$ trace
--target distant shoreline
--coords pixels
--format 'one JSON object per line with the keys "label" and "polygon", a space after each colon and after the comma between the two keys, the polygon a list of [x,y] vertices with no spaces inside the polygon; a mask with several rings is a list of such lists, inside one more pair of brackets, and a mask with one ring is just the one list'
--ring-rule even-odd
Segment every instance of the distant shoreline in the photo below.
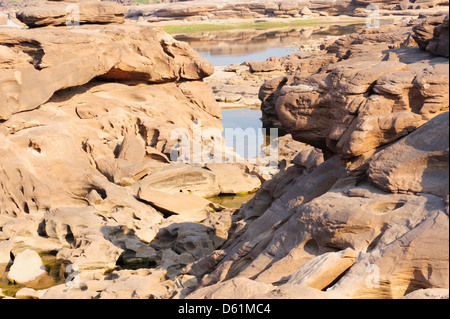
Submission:
{"label": "distant shoreline", "polygon": [[185,21],[176,21],[156,23],[154,24],[158,24],[168,33],[189,33],[202,32],[227,31],[253,29],[270,29],[290,27],[306,27],[336,24],[352,24],[365,23],[366,19],[364,18],[356,18],[348,16],[344,16],[342,17],[336,17],[304,18],[286,18],[282,19],[278,18],[250,19],[239,19],[217,20],[206,21],[193,24]]}
{"label": "distant shoreline", "polygon": [[[299,28],[304,27],[322,26],[339,24],[341,25],[362,24],[367,22],[366,18],[360,17],[353,17],[344,15],[340,16],[307,18],[274,18],[252,19],[235,19],[219,20],[197,21],[193,22],[184,20],[178,20],[159,22],[138,22],[141,24],[161,27],[169,34],[191,33],[202,32],[213,32],[256,29],[263,30],[295,27]],[[412,17],[390,17],[381,17],[380,21],[387,22],[397,23],[405,19],[414,18]]]}

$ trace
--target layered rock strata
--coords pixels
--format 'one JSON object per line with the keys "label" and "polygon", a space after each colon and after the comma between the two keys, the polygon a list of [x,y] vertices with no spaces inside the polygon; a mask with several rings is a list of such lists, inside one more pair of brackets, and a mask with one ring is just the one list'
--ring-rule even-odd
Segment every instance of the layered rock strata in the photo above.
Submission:
{"label": "layered rock strata", "polygon": [[228,297],[241,291],[240,298],[323,298],[414,298],[439,296],[449,288],[448,267],[448,193],[449,148],[448,85],[448,58],[434,55],[422,50],[407,38],[415,32],[398,26],[396,30],[371,30],[362,34],[343,37],[317,55],[295,55],[282,60],[297,62],[286,76],[267,81],[260,90],[263,103],[292,134],[295,139],[315,145],[325,152],[324,160],[308,166],[315,153],[299,154],[288,169],[264,184],[252,200],[241,208],[234,232],[221,249],[187,267],[183,272],[197,277],[200,283],[190,296],[194,298]]}
{"label": "layered rock strata", "polygon": [[366,17],[376,11],[382,15],[415,15],[418,10],[425,10],[431,8],[437,8],[441,5],[448,6],[448,0],[433,0],[420,2],[392,0],[383,1],[347,0],[328,1],[320,0],[301,0],[297,1],[285,0],[276,1],[272,0],[262,0],[242,1],[238,0],[223,2],[215,0],[193,0],[195,1],[128,6],[129,10],[127,16],[131,18],[142,17],[152,22],[185,20],[194,21],[201,21],[231,19],[253,19],[276,18],[306,18],[333,15],[349,15]]}
{"label": "layered rock strata", "polygon": [[[135,273],[124,270],[124,277],[113,282],[108,279],[102,297],[152,297],[171,296],[171,291],[192,283],[192,276],[177,284],[173,281],[181,268],[217,248],[228,236],[232,211],[211,202],[203,197],[219,195],[227,179],[202,165],[171,162],[173,150],[183,137],[193,139],[194,122],[201,131],[212,129],[221,132],[221,110],[203,79],[215,69],[186,44],[175,40],[159,28],[123,24],[59,26],[59,20],[48,11],[32,11],[30,7],[25,9],[28,17],[41,15],[46,19],[34,21],[31,29],[15,29],[0,26],[0,192],[0,281],[17,280],[18,257],[24,250],[44,259],[52,255],[51,267],[41,269],[43,277],[21,279],[20,283],[37,291],[22,291],[17,297],[31,294],[40,298],[81,297],[99,295],[91,291],[84,294],[78,290],[88,285],[90,279],[103,286],[104,271],[138,266],[147,270]],[[251,192],[260,186],[260,179],[249,174],[245,166],[234,167],[241,175],[239,191]],[[103,6],[105,17],[115,15],[117,5]],[[131,293],[122,292],[119,287],[139,283],[141,288],[133,286]],[[200,135],[199,144],[211,143],[211,137]],[[47,291],[41,289],[61,283]],[[149,281],[141,281],[144,275]],[[55,283],[52,276],[59,278]],[[107,19],[112,23],[121,22]]]}

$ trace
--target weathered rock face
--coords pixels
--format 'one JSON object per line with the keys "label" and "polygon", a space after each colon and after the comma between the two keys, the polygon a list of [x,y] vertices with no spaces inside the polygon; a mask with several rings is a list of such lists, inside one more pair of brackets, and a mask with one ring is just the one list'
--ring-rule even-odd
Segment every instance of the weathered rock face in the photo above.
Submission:
{"label": "weathered rock face", "polygon": [[[72,29],[49,27],[18,30],[0,28],[0,187],[1,263],[9,263],[11,254],[16,257],[28,248],[39,253],[55,251],[57,260],[65,267],[75,267],[83,280],[102,277],[103,272],[119,266],[136,263],[159,268],[150,281],[140,287],[131,288],[143,275],[119,282],[109,289],[105,284],[101,298],[130,295],[137,289],[140,297],[160,296],[173,290],[186,288],[171,281],[168,287],[156,285],[165,277],[173,279],[182,267],[215,249],[227,238],[231,224],[230,211],[188,193],[192,191],[203,197],[220,194],[216,175],[201,166],[172,163],[169,158],[172,148],[179,143],[180,136],[172,133],[178,129],[188,136],[192,136],[194,119],[202,130],[211,129],[221,130],[220,109],[209,89],[202,79],[213,71],[211,64],[203,59],[186,44],[175,40],[160,29],[130,25],[90,25]],[[169,232],[179,237],[169,245],[161,244],[161,233],[175,223],[180,224]],[[68,296],[67,290],[54,288],[37,296],[45,298]],[[187,197],[195,206],[205,202],[199,209],[191,209],[182,203]],[[193,241],[192,223],[202,229]],[[174,196],[183,197],[174,208]],[[82,292],[73,292],[82,297]]]}
{"label": "weathered rock face", "polygon": [[25,250],[16,256],[13,265],[12,265],[8,274],[8,279],[15,282],[23,284],[34,280],[40,276],[46,273],[45,268],[39,256],[35,251],[29,250]]}
{"label": "weathered rock face", "polygon": [[[446,296],[440,289],[448,289],[448,74],[443,69],[449,60],[404,44],[411,30],[378,32],[374,30],[338,40],[319,55],[307,54],[250,65],[253,72],[301,70],[266,83],[260,92],[265,108],[293,133],[280,139],[280,172],[271,179],[249,164],[233,166],[171,163],[170,154],[183,135],[193,136],[193,120],[203,129],[221,129],[219,105],[203,80],[213,68],[188,47],[158,29],[128,25],[102,26],[94,25],[71,29],[47,27],[24,30],[0,29],[0,280],[4,280],[4,270],[16,278],[6,264],[19,266],[22,252],[32,251],[38,270],[46,274],[36,254],[53,250],[67,277],[79,271],[78,282],[16,294],[41,298],[330,298],[396,298],[420,296]],[[251,191],[260,187],[254,198],[236,213],[198,196]],[[277,8],[285,14],[297,10],[298,5],[285,3]],[[142,268],[115,270],[105,277],[104,272],[118,267]],[[438,44],[445,27],[433,34]],[[211,143],[209,136],[197,143]]]}
{"label": "weathered rock face", "polygon": [[121,23],[125,21],[126,8],[117,3],[97,1],[62,1],[39,3],[38,6],[29,6],[21,10],[16,13],[18,19],[30,27],[55,26],[71,26],[81,24],[92,23],[96,24]]}
{"label": "weathered rock face", "polygon": [[[343,276],[328,292],[353,298],[399,298],[415,289],[426,288],[448,288],[448,218],[446,205],[442,197],[425,194],[394,194],[381,191],[367,184],[355,185],[355,172],[338,165],[339,160],[332,158],[313,171],[314,180],[319,177],[330,179],[330,175],[335,176],[334,183],[324,195],[309,199],[311,192],[299,186],[305,184],[305,175],[291,170],[288,178],[296,183],[286,183],[287,176],[277,182],[271,181],[282,195],[264,207],[264,194],[258,195],[244,207],[242,214],[256,214],[250,210],[256,207],[260,215],[254,222],[247,218],[248,227],[224,245],[223,249],[187,267],[188,272],[201,278],[201,287],[239,276],[270,284],[306,284],[321,289],[326,288],[336,278]],[[416,135],[426,139],[448,130],[448,113],[445,113],[400,142],[407,141]],[[384,157],[375,156],[371,165],[385,166]],[[409,168],[420,179],[421,167]],[[406,175],[396,175],[397,182],[404,180]],[[433,268],[432,276],[422,270]],[[434,133],[428,132],[427,127],[436,127]],[[441,123],[447,128],[443,130],[436,123]],[[442,175],[447,172],[444,165]],[[213,271],[204,268],[208,265]],[[348,249],[353,253],[348,255]]]}
{"label": "weathered rock face", "polygon": [[[0,106],[0,119],[6,120],[14,113],[32,109],[47,101],[56,91],[86,83],[95,77],[101,76],[108,79],[134,80],[158,83],[200,79],[211,74],[214,68],[185,44],[176,41],[161,30],[151,28],[128,26],[106,26],[102,27],[84,27],[71,31],[67,29],[0,30],[0,39],[2,63]],[[80,64],[86,67],[79,68]]]}
{"label": "weathered rock face", "polygon": [[418,193],[426,193],[444,197],[448,194],[449,190],[448,172],[449,142],[448,137],[445,133],[448,129],[448,112],[433,119],[400,141],[390,146],[376,154],[368,161],[369,165],[367,174],[370,181],[379,188],[389,192],[400,193],[405,193],[409,192]]}
{"label": "weathered rock face", "polygon": [[434,35],[434,31],[435,27],[439,26],[444,22],[445,16],[439,16],[435,17],[428,17],[419,24],[412,27],[414,32],[413,37],[418,44],[421,49],[425,50]]}
{"label": "weathered rock face", "polygon": [[[262,109],[267,119],[275,118],[297,139],[318,146],[327,148],[346,157],[358,156],[366,152],[393,141],[417,128],[437,114],[448,109],[448,93],[445,89],[448,85],[448,59],[436,57],[413,47],[399,47],[408,34],[405,28],[405,32],[391,31],[354,35],[341,38],[329,47],[326,54],[303,56],[296,56],[300,61],[305,60],[302,64],[294,66],[290,69],[291,75],[267,81],[260,90],[260,97],[263,101]],[[303,68],[310,60],[321,63],[315,67]],[[391,49],[384,43],[391,43]]]}
{"label": "weathered rock face", "polygon": [[449,56],[449,16],[447,15],[444,20],[443,23],[435,27],[433,33],[433,38],[429,42],[426,49],[429,52],[436,55],[444,56],[448,58]]}
{"label": "weathered rock face", "polygon": [[[317,152],[310,146],[292,161],[294,165],[264,184],[252,200],[241,208],[234,232],[219,250],[185,268],[183,273],[197,276],[200,284],[191,296],[209,297],[228,293],[237,287],[263,287],[267,292],[248,291],[243,298],[285,297],[294,298],[301,296],[305,285],[309,287],[308,296],[322,298],[401,298],[415,291],[442,289],[449,290],[448,268],[448,173],[449,152],[448,83],[448,59],[431,55],[417,47],[400,47],[410,33],[398,28],[397,32],[379,32],[373,30],[367,34],[341,38],[321,54],[324,59],[341,59],[308,72],[292,72],[284,77],[268,81],[261,89],[260,96],[275,109],[279,120],[297,140],[310,142],[325,149],[326,157],[308,169],[308,158],[316,158]],[[320,55],[312,54],[309,59],[321,59]],[[384,40],[394,47],[389,48]]]}

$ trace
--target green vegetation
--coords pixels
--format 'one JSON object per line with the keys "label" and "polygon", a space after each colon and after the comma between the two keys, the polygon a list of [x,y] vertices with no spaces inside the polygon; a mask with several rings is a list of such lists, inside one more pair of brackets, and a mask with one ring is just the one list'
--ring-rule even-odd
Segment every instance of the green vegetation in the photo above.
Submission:
{"label": "green vegetation", "polygon": [[255,195],[255,193],[243,193],[239,195],[222,195],[206,198],[216,204],[223,206],[227,208],[235,209],[239,209],[242,205],[242,204],[251,200]]}
{"label": "green vegetation", "polygon": [[202,24],[178,25],[173,25],[163,26],[163,28],[168,34],[183,33],[212,32],[222,31],[239,30],[251,29],[264,30],[287,27],[307,27],[324,25],[329,24],[348,24],[357,23],[358,21],[354,19],[345,19],[340,23],[331,21],[324,18],[315,18],[313,19],[295,19],[284,22],[282,21],[251,22],[246,22],[230,24],[210,24],[206,23]]}
{"label": "green vegetation", "polygon": [[24,286],[11,283],[8,284],[0,283],[0,288],[5,296],[14,297],[14,296],[20,289],[24,287]]}
{"label": "green vegetation", "polygon": [[40,256],[44,266],[50,271],[51,270],[57,268],[59,269],[61,267],[61,263],[56,257],[56,252],[52,252],[54,251],[50,252],[39,253],[39,257]]}

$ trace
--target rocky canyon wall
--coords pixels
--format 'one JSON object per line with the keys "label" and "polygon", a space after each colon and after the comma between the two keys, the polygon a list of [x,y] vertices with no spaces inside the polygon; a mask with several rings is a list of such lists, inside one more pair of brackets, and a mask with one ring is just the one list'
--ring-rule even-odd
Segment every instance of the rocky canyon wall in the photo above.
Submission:
{"label": "rocky canyon wall", "polygon": [[448,296],[448,226],[449,119],[448,114],[449,93],[447,40],[440,36],[448,31],[448,17],[442,16],[427,34],[423,32],[435,18],[413,21],[408,25],[391,28],[366,30],[360,33],[342,37],[333,43],[324,46],[322,52],[291,55],[283,59],[272,58],[259,66],[259,70],[285,69],[287,75],[266,81],[260,91],[264,115],[286,127],[296,140],[309,143],[324,151],[324,161],[312,162],[312,156],[301,151],[286,170],[264,184],[253,199],[241,208],[234,233],[221,249],[187,267],[184,271],[201,279],[199,286],[188,298],[230,298],[238,293],[241,298],[401,298],[414,292],[414,296]]}

